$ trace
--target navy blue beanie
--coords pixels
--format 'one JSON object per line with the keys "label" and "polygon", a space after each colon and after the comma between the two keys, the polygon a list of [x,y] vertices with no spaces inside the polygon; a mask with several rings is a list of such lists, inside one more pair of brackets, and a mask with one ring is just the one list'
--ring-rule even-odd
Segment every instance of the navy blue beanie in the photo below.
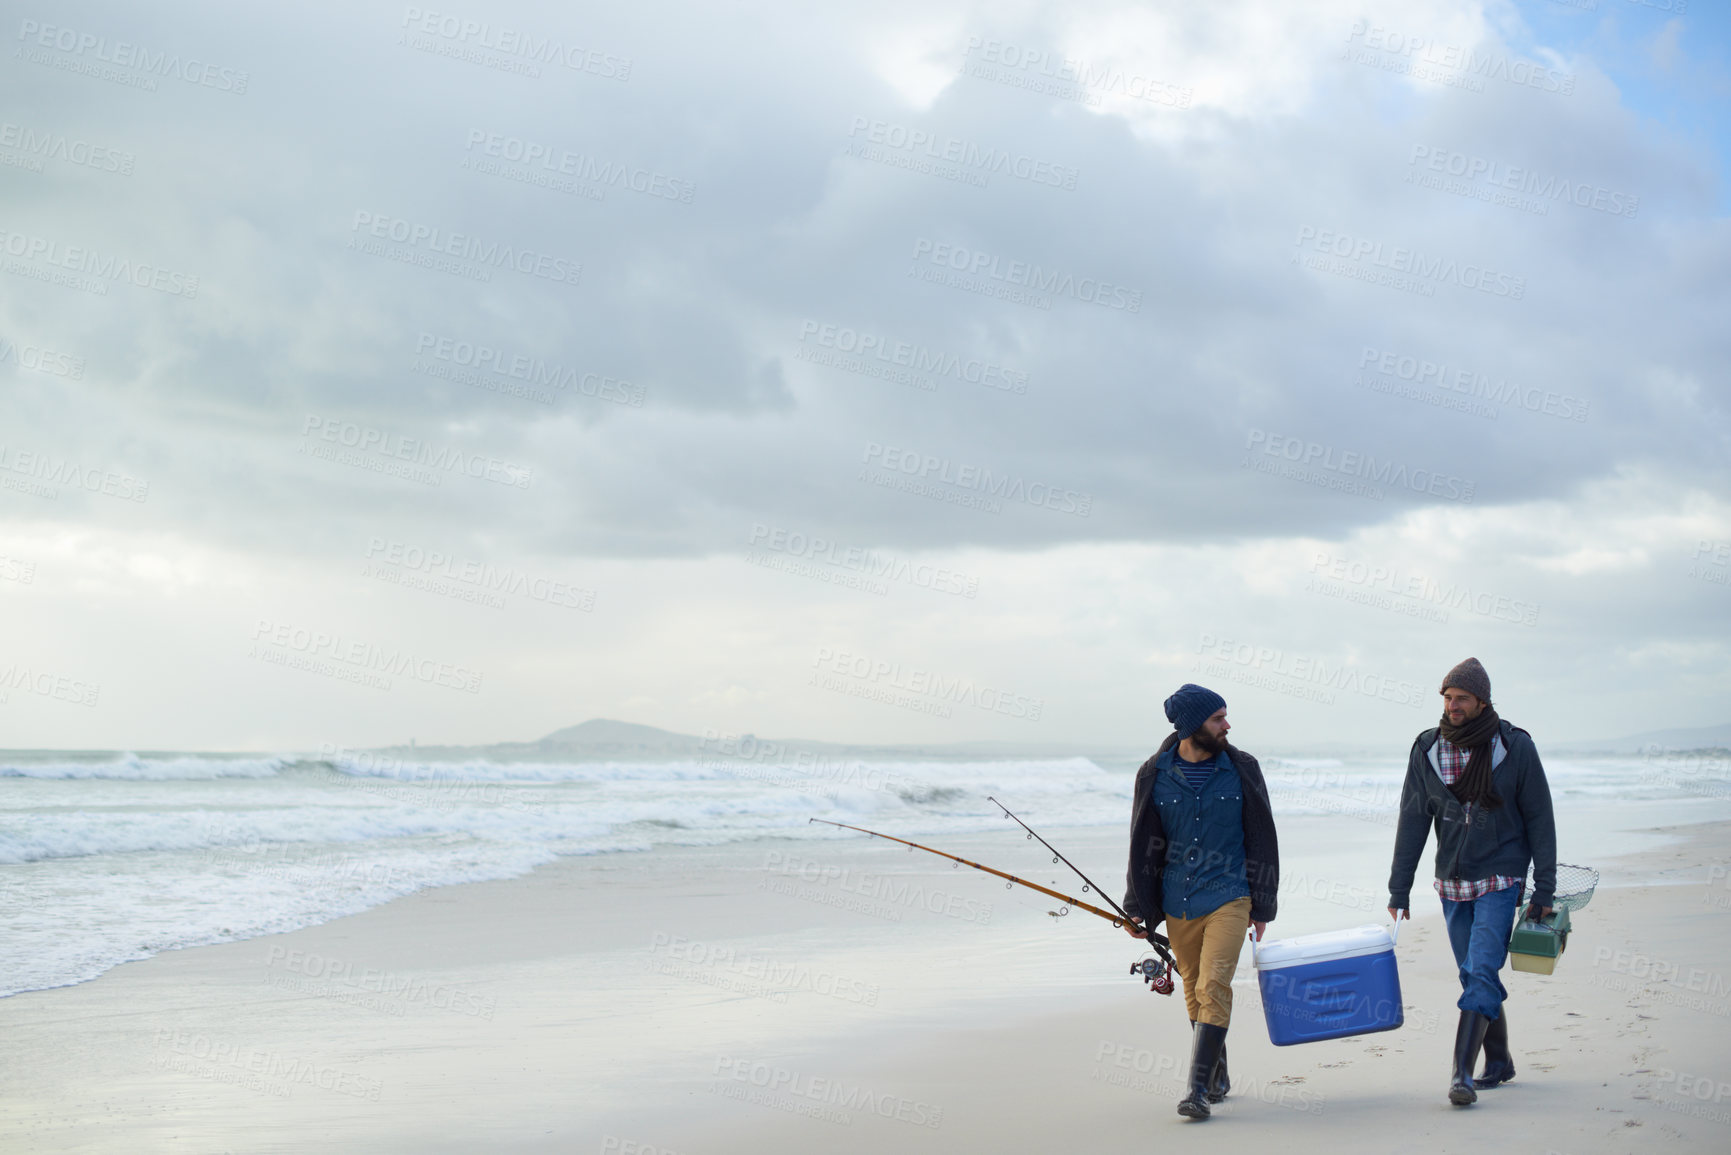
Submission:
{"label": "navy blue beanie", "polygon": [[1225,700],[1215,692],[1197,685],[1186,683],[1164,702],[1165,716],[1173,723],[1180,740],[1187,738],[1196,731],[1216,712],[1226,706]]}

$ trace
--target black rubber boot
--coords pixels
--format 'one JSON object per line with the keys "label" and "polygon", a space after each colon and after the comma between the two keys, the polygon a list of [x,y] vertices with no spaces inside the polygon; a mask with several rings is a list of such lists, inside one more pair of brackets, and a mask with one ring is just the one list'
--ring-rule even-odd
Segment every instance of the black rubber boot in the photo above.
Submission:
{"label": "black rubber boot", "polygon": [[[1209,1080],[1206,1096],[1209,1103],[1214,1104],[1223,1101],[1228,1095],[1231,1086],[1227,1067],[1227,1054],[1223,1040],[1221,1047],[1220,1058]],[[1194,1035],[1195,1020],[1190,1020]]]}
{"label": "black rubber boot", "polygon": [[1219,1062],[1226,1034],[1226,1028],[1206,1023],[1196,1023],[1193,1036],[1193,1047],[1188,1076],[1188,1092],[1177,1108],[1179,1114],[1192,1119],[1207,1119],[1211,1114],[1208,1097],[1209,1082]]}
{"label": "black rubber boot", "polygon": [[1231,1086],[1228,1072],[1226,1047],[1223,1036],[1221,1043],[1219,1057],[1209,1081],[1206,1096],[1211,1104],[1222,1102],[1227,1096]]}
{"label": "black rubber boot", "polygon": [[1507,1024],[1507,1012],[1505,1004],[1499,1017],[1489,1022],[1483,1039],[1484,1069],[1473,1081],[1476,1089],[1485,1089],[1511,1080],[1516,1073],[1508,1043]]}
{"label": "black rubber boot", "polygon": [[1471,1105],[1477,1098],[1471,1076],[1490,1021],[1478,1012],[1461,1010],[1454,1047],[1452,1080],[1448,1096],[1450,1102],[1456,1105]]}

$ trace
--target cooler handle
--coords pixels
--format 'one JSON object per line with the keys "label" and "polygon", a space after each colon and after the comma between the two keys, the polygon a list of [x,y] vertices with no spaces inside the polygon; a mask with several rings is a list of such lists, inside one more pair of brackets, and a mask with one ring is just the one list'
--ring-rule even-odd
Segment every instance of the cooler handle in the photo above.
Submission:
{"label": "cooler handle", "polygon": [[[1253,966],[1257,963],[1257,952],[1258,942],[1254,927],[1247,929],[1247,935],[1251,948]],[[1393,921],[1391,932],[1391,946],[1397,944],[1401,920],[1398,916]]]}

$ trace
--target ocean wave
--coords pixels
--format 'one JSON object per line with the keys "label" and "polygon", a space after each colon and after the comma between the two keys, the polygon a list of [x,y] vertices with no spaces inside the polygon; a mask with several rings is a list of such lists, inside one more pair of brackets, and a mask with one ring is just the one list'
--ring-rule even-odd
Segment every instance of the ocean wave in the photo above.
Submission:
{"label": "ocean wave", "polygon": [[[1017,831],[988,799],[996,797],[1042,831],[1124,824],[1135,774],[1080,758],[960,762],[844,759],[690,759],[674,762],[524,763],[414,761],[368,757],[12,754],[0,773],[17,780],[0,795],[0,903],[18,913],[0,946],[5,989],[22,990],[81,981],[121,962],[175,947],[234,940],[312,925],[430,887],[522,874],[559,857],[711,846],[769,838],[805,841],[864,836],[808,823],[814,817],[944,846],[952,835]],[[1276,817],[1333,823],[1350,819],[1393,820],[1406,764],[1398,752],[1390,758],[1265,759]],[[1722,761],[1557,758],[1546,765],[1558,799],[1730,798]]]}
{"label": "ocean wave", "polygon": [[275,776],[296,760],[288,756],[258,756],[238,758],[209,757],[196,755],[142,756],[128,751],[102,761],[47,759],[38,761],[14,755],[0,762],[0,778],[155,780],[209,780],[223,778],[265,778]]}
{"label": "ocean wave", "polygon": [[37,778],[0,795],[0,903],[21,913],[0,946],[0,993],[70,984],[166,949],[242,939],[313,925],[391,901],[419,889],[519,875],[560,857],[727,845],[770,837],[814,842],[850,833],[808,822],[813,817],[936,842],[952,834],[1003,830],[1004,818],[987,796],[995,796],[1039,826],[1121,824],[1129,805],[1132,774],[1106,771],[1086,759],[981,762],[725,759],[672,762],[524,763],[406,761],[354,756],[223,758],[128,755],[12,758],[13,776]]}
{"label": "ocean wave", "polygon": [[358,777],[333,767],[280,778],[267,796],[235,795],[227,806],[212,806],[208,794],[179,806],[139,804],[136,791],[110,805],[93,804],[82,789],[62,805],[13,809],[0,827],[0,864],[130,853],[196,851],[284,843],[372,843],[439,835],[463,835],[490,842],[544,844],[560,855],[612,849],[617,835],[632,828],[655,843],[706,845],[786,833],[816,816],[849,823],[894,822],[899,829],[926,834],[978,829],[1002,816],[986,799],[992,794],[1055,825],[1089,825],[1120,822],[1130,797],[1128,776],[1108,774],[1084,759],[1063,763],[891,763],[841,768],[829,777],[798,766],[732,766],[701,776],[689,765],[648,764],[544,765],[545,778],[506,783],[489,776],[493,766],[462,765],[470,777]]}
{"label": "ocean wave", "polygon": [[989,781],[1020,782],[1060,777],[1070,781],[1091,778],[1121,777],[1128,788],[1129,775],[1111,775],[1086,758],[1038,760],[960,761],[893,761],[824,756],[775,759],[714,758],[648,761],[562,762],[431,761],[361,751],[321,756],[318,761],[339,773],[359,778],[378,778],[405,781],[459,781],[517,783],[590,782],[667,782],[798,776],[815,781],[847,781],[888,778],[926,782]]}
{"label": "ocean wave", "polygon": [[529,783],[641,781],[688,781],[728,777],[725,761],[613,762],[577,763],[495,762],[481,759],[457,762],[413,760],[391,755],[356,752],[325,757],[320,760],[338,773],[358,778],[375,778],[409,782],[472,782]]}
{"label": "ocean wave", "polygon": [[1340,768],[1346,764],[1340,759],[1329,757],[1314,757],[1310,758],[1269,756],[1259,758],[1259,762],[1264,770],[1307,770]]}
{"label": "ocean wave", "polygon": [[162,856],[140,856],[120,875],[102,861],[58,865],[51,889],[55,901],[20,904],[8,921],[8,932],[0,946],[0,997],[24,991],[66,986],[92,979],[120,963],[148,958],[161,951],[236,941],[296,930],[375,907],[423,889],[521,876],[554,859],[553,852],[535,845],[450,843],[404,847],[364,858],[341,854],[317,854],[249,863],[208,863],[192,874]]}

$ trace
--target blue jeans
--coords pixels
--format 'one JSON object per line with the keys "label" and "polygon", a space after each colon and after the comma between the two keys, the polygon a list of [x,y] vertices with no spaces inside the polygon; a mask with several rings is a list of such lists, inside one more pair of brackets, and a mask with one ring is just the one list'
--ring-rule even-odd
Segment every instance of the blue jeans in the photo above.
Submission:
{"label": "blue jeans", "polygon": [[1457,1007],[1464,1011],[1475,1011],[1493,1020],[1499,1018],[1507,992],[1498,975],[1504,962],[1523,886],[1517,885],[1489,893],[1476,900],[1461,902],[1442,900],[1443,912],[1451,945],[1457,962],[1462,991]]}

